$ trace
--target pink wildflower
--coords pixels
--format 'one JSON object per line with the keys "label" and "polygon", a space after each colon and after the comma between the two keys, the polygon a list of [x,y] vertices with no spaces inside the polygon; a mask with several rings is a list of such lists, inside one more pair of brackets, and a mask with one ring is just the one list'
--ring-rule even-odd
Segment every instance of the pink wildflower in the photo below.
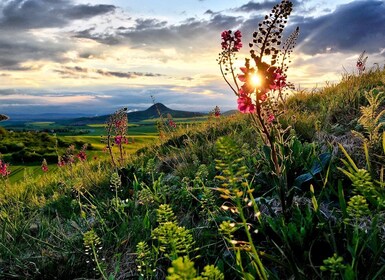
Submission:
{"label": "pink wildflower", "polygon": [[8,164],[7,164],[1,160],[0,161],[0,175],[2,175],[2,177],[5,177],[9,175],[10,174],[10,170],[8,168]]}
{"label": "pink wildflower", "polygon": [[221,36],[222,40],[221,45],[223,50],[229,50],[229,49],[234,52],[238,52],[242,47],[242,44],[241,39],[242,35],[240,31],[238,29],[232,36],[232,31],[230,30],[226,30],[221,33]]}
{"label": "pink wildflower", "polygon": [[215,117],[219,117],[221,115],[220,110],[220,109],[217,105],[214,109],[214,115]]}
{"label": "pink wildflower", "polygon": [[276,68],[271,76],[272,77],[271,82],[269,85],[269,88],[273,90],[278,90],[286,86],[286,76],[282,73],[282,69],[278,68]]}
{"label": "pink wildflower", "polygon": [[238,110],[242,113],[254,113],[256,110],[255,106],[252,101],[252,99],[248,96],[243,94],[239,96],[239,97],[237,100],[238,106]]}
{"label": "pink wildflower", "polygon": [[66,161],[61,157],[59,155],[58,160],[58,164],[57,162],[58,167],[62,167],[66,165]]}
{"label": "pink wildflower", "polygon": [[42,163],[41,168],[43,172],[47,172],[48,170],[47,160],[46,162],[45,158]]}
{"label": "pink wildflower", "polygon": [[168,125],[173,128],[176,128],[176,123],[172,120],[171,119],[168,121]]}
{"label": "pink wildflower", "polygon": [[265,92],[261,92],[258,96],[258,100],[262,101],[260,102],[265,102],[267,100],[267,96]]}
{"label": "pink wildflower", "polygon": [[268,117],[267,121],[268,123],[272,123],[275,119],[275,116],[272,114],[271,113]]}
{"label": "pink wildflower", "polygon": [[242,47],[242,43],[241,41],[242,35],[240,30],[237,30],[234,34],[234,46],[233,51],[239,51]]}
{"label": "pink wildflower", "polygon": [[82,150],[77,154],[77,158],[81,161],[85,161],[87,157],[86,154],[87,153],[83,150]]}
{"label": "pink wildflower", "polygon": [[120,145],[122,144],[123,137],[121,135],[117,135],[119,136],[116,136],[114,140],[115,144]]}
{"label": "pink wildflower", "polygon": [[238,74],[238,79],[242,82],[246,82],[246,76],[247,72],[248,72],[246,67],[240,67],[240,71],[241,70],[243,74]]}

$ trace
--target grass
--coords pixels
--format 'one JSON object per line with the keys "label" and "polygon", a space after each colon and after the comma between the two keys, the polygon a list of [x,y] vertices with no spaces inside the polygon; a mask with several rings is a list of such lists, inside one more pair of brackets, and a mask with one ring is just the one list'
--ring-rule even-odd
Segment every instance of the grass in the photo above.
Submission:
{"label": "grass", "polygon": [[[196,276],[203,272],[211,275],[224,273],[227,279],[254,279],[268,277],[272,279],[382,279],[385,275],[384,214],[385,208],[382,172],[384,166],[385,150],[382,146],[382,130],[378,131],[381,141],[369,146],[358,139],[355,143],[350,129],[355,129],[367,136],[365,128],[360,126],[361,106],[368,106],[364,93],[374,88],[384,92],[385,71],[378,70],[359,77],[353,75],[344,77],[340,84],[332,85],[316,92],[301,92],[287,99],[287,113],[281,117],[282,129],[291,126],[279,151],[285,181],[281,181],[272,170],[271,150],[255,130],[250,119],[245,115],[239,114],[227,117],[199,119],[197,124],[185,126],[177,122],[177,129],[165,128],[162,138],[157,138],[154,126],[140,124],[128,128],[129,139],[136,143],[126,145],[129,153],[117,168],[112,165],[107,155],[61,168],[51,168],[46,174],[36,170],[37,176],[24,176],[19,182],[3,179],[0,183],[0,279],[73,279],[77,278],[144,279],[165,279],[168,274],[184,271]],[[87,128],[96,130],[87,135],[61,136],[68,140],[89,142],[98,149],[102,148],[98,134],[105,128],[97,124]],[[377,108],[378,115],[385,104]]]}

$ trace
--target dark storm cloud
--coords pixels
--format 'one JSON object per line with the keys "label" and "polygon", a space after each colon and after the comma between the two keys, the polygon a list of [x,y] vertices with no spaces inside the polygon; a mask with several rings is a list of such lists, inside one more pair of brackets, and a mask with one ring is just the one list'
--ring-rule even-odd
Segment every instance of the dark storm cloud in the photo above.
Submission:
{"label": "dark storm cloud", "polygon": [[299,43],[301,50],[306,53],[312,54],[325,52],[326,48],[331,48],[331,51],[348,51],[359,52],[366,50],[369,52],[378,52],[380,48],[385,48],[385,2],[377,0],[370,0],[366,1],[357,1],[338,6],[334,12],[315,18],[304,17],[296,16],[289,20],[292,24],[300,26],[301,32]]}
{"label": "dark storm cloud", "polygon": [[63,60],[62,54],[70,48],[72,44],[68,40],[63,40],[59,43],[50,43],[53,41],[39,40],[30,33],[22,31],[18,32],[13,32],[9,30],[6,30],[0,33],[0,69],[9,70],[28,70],[22,64],[23,62],[30,61],[46,60],[59,61],[59,62]]}
{"label": "dark storm cloud", "polygon": [[272,1],[266,0],[268,1],[259,2],[255,2],[251,1],[246,4],[245,4],[240,7],[235,9],[235,11],[240,12],[252,12],[256,11],[258,12],[266,10],[271,10],[271,8],[275,5],[281,1]]}
{"label": "dark storm cloud", "polygon": [[2,10],[2,16],[0,19],[0,26],[2,29],[7,28],[15,30],[16,29],[50,28],[51,27],[61,27],[66,25],[74,19],[87,19],[95,16],[113,12],[117,7],[110,5],[75,5],[71,0],[58,0],[54,1],[50,0],[14,0],[7,2],[1,6]]}
{"label": "dark storm cloud", "polygon": [[213,14],[209,20],[201,20],[194,18],[189,18],[179,24],[169,25],[165,22],[152,19],[141,19],[136,21],[136,25],[131,28],[117,28],[115,34],[107,33],[98,33],[91,29],[80,31],[75,36],[81,38],[86,38],[95,40],[101,43],[110,45],[130,43],[132,48],[158,48],[172,47],[186,52],[191,51],[187,48],[194,45],[197,49],[202,48],[212,47],[213,38],[219,38],[219,33],[225,29],[232,28],[242,23],[242,17],[236,16],[232,16],[221,14]]}
{"label": "dark storm cloud", "polygon": [[156,73],[142,72],[127,72],[111,71],[100,69],[94,69],[76,66],[70,67],[63,66],[59,69],[55,69],[54,72],[59,73],[62,77],[67,78],[96,78],[91,75],[96,74],[103,76],[108,77],[127,78],[128,79],[140,77],[159,77],[164,75]]}
{"label": "dark storm cloud", "polygon": [[121,78],[127,78],[146,77],[157,77],[162,76],[164,75],[153,73],[134,72],[127,72],[109,71],[102,70],[98,69],[100,70],[96,70],[96,74],[97,73],[104,76],[111,76]]}
{"label": "dark storm cloud", "polygon": [[137,31],[149,29],[156,29],[161,28],[166,26],[167,22],[168,21],[160,21],[156,19],[137,19],[135,28]]}
{"label": "dark storm cloud", "polygon": [[[310,17],[302,16],[301,8],[297,9],[295,7],[291,17],[289,17],[289,24],[285,30],[287,36],[298,25],[300,28],[300,34],[297,49],[307,54],[313,54],[329,52],[354,52],[359,53],[365,50],[370,53],[374,53],[385,47],[385,34],[384,30],[385,24],[385,2],[378,0],[369,0],[367,1],[355,1],[338,6],[334,11],[329,11],[329,13],[318,17]],[[252,39],[248,36],[256,29],[264,14],[253,16],[244,21],[240,28],[244,35],[244,42],[248,42]],[[277,1],[266,1],[261,3],[250,2],[238,9],[250,11],[267,6],[270,6]],[[298,5],[304,2],[296,1]]]}
{"label": "dark storm cloud", "polygon": [[0,4],[0,35],[0,69],[13,70],[26,70],[21,65],[25,61],[48,60],[59,62],[63,61],[62,54],[74,47],[69,37],[63,37],[60,42],[52,40],[42,40],[29,31],[33,29],[60,27],[64,27],[71,23],[74,19],[87,19],[99,15],[110,13],[115,10],[115,6],[109,5],[77,5],[69,0],[11,0]]}
{"label": "dark storm cloud", "polygon": [[[282,1],[276,0],[266,0],[262,2],[258,2],[250,1],[246,4],[245,4],[240,7],[234,9],[234,11],[241,12],[247,12],[245,13],[253,12],[270,11],[274,5],[275,5],[281,2]],[[297,7],[301,5],[303,1],[292,0],[293,1],[291,1],[296,8],[297,5]]]}

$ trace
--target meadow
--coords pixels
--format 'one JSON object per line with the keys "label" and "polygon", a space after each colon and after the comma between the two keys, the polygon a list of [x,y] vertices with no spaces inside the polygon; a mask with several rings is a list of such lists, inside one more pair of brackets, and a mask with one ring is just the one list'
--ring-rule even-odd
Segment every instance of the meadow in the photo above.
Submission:
{"label": "meadow", "polygon": [[[85,144],[87,144],[88,156],[91,158],[97,157],[102,158],[106,157],[105,146],[102,142],[102,138],[106,133],[106,124],[102,123],[98,123],[81,126],[70,126],[51,121],[47,122],[38,121],[26,122],[15,121],[3,122],[3,126],[8,131],[0,134],[1,141],[0,146],[1,158],[10,164],[9,166],[10,174],[7,179],[11,182],[22,180],[24,176],[30,176],[42,174],[41,165],[45,158],[50,169],[57,170],[58,157],[71,145],[75,145],[78,150]],[[149,122],[131,124],[127,125],[130,131],[130,144],[125,147],[126,153],[132,153],[139,149],[145,145],[153,142],[158,136],[154,120]]]}
{"label": "meadow", "polygon": [[[283,0],[261,24],[250,47],[256,45],[242,69],[235,69],[232,62],[242,46],[240,31],[225,30],[222,34],[222,51],[218,60],[221,73],[231,92],[236,95],[239,114],[221,115],[218,107],[208,116],[193,123],[161,115],[156,126],[146,126],[154,121],[143,121],[143,125],[129,124],[125,109],[120,109],[111,115],[102,138],[106,151],[103,157],[90,158],[84,146],[64,148],[60,151],[59,166],[12,183],[7,173],[7,164],[0,164],[0,277],[6,279],[213,279],[347,279],[385,279],[385,185],[384,181],[385,159],[385,67],[365,70],[365,61],[358,59],[356,72],[344,75],[339,83],[328,85],[317,91],[293,91],[287,96],[282,93],[291,88],[284,73],[287,69],[284,62],[294,47],[298,32],[297,28],[283,45],[283,62],[279,64],[274,56],[279,49],[281,35],[292,7],[291,1]],[[99,123],[84,128],[96,135],[62,135],[78,141],[89,141],[98,148],[97,138],[102,128]],[[144,136],[141,148],[127,154],[133,138],[138,144]],[[269,64],[261,58],[272,55]],[[261,74],[257,84],[254,74]],[[146,143],[145,136],[152,139],[152,143]]]}

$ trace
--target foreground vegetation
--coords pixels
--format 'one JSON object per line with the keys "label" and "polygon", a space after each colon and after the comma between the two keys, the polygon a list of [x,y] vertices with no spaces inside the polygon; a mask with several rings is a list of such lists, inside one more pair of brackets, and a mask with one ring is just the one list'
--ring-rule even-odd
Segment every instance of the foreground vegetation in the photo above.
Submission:
{"label": "foreground vegetation", "polygon": [[[5,177],[2,181],[0,201],[0,253],[0,276],[7,279],[72,279],[80,277],[126,279],[132,277],[162,279],[168,275],[188,273],[192,277],[225,273],[229,279],[258,277],[256,266],[259,262],[267,276],[274,279],[381,279],[385,275],[384,228],[384,196],[382,172],[384,153],[382,146],[382,130],[370,133],[369,126],[361,125],[363,109],[355,110],[357,104],[347,104],[344,111],[338,111],[340,117],[352,118],[350,126],[335,132],[332,119],[339,105],[331,106],[329,102],[318,102],[318,114],[304,116],[305,109],[314,105],[313,98],[326,99],[331,88],[326,88],[324,92],[296,95],[287,101],[291,118],[282,117],[283,124],[294,119],[288,140],[290,149],[283,165],[288,175],[286,214],[282,210],[279,191],[274,184],[267,152],[262,140],[255,132],[249,118],[244,115],[213,117],[199,126],[165,131],[166,136],[156,144],[140,150],[122,165],[114,168],[109,159],[82,161],[36,177],[31,176],[16,184],[10,184]],[[359,87],[354,93],[362,108],[370,106],[366,98],[369,91],[379,96],[384,94],[385,71],[378,71],[350,79],[358,84],[377,77],[372,86]],[[344,83],[332,87],[335,91],[333,98],[344,98]],[[369,139],[365,142],[358,136],[352,137],[352,127]],[[307,133],[312,121],[316,130],[312,137]],[[382,103],[374,112],[380,114]]]}
{"label": "foreground vegetation", "polygon": [[[65,279],[88,278],[117,279],[383,279],[385,275],[385,197],[384,180],[385,134],[383,130],[385,97],[385,68],[364,72],[361,64],[359,75],[345,76],[341,83],[316,92],[300,92],[286,99],[280,90],[288,87],[283,68],[277,67],[274,59],[268,64],[261,59],[266,53],[267,42],[278,48],[277,38],[282,32],[281,24],[291,12],[291,2],[284,0],[272,10],[273,23],[266,19],[259,27],[266,40],[259,40],[258,34],[254,35],[256,47],[242,69],[242,74],[236,75],[231,61],[242,45],[240,32],[223,31],[222,51],[219,61],[224,78],[238,98],[238,109],[245,114],[221,116],[217,107],[207,121],[195,126],[178,126],[170,116],[162,116],[158,128],[160,136],[158,142],[141,149],[129,158],[124,150],[129,143],[129,131],[125,109],[119,110],[109,120],[104,140],[109,158],[92,160],[79,153],[76,161],[74,150],[69,148],[60,159],[61,167],[55,173],[47,172],[38,177],[26,176],[22,182],[11,184],[3,173],[0,196],[0,276],[6,279]],[[291,36],[286,51],[290,51],[298,33],[298,28]],[[251,83],[254,74],[262,74],[262,83],[258,85]],[[270,96],[271,92],[278,92],[279,103]],[[268,35],[271,30],[278,30],[273,37]]]}

